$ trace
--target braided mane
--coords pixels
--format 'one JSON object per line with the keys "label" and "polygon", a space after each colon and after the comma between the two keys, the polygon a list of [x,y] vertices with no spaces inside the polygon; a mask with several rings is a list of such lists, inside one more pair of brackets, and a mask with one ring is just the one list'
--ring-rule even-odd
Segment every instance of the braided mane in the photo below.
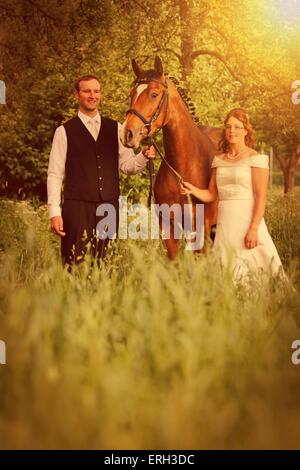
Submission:
{"label": "braided mane", "polygon": [[188,96],[187,91],[183,88],[178,80],[174,77],[169,76],[166,74],[171,81],[173,82],[176,87],[179,94],[187,108],[189,112],[195,123],[199,126],[201,125],[199,118],[196,114],[196,109],[194,104],[190,97]]}

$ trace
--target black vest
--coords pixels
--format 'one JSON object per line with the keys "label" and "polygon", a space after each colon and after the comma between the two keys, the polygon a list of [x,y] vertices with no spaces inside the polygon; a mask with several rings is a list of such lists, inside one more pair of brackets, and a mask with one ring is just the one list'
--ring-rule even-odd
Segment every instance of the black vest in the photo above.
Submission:
{"label": "black vest", "polygon": [[108,118],[101,117],[101,126],[97,141],[96,142],[79,117],[75,117],[64,124],[67,137],[67,153],[65,169],[64,199],[69,199],[96,202],[106,201],[118,198],[120,193],[119,184],[119,160],[118,137],[118,123]]}

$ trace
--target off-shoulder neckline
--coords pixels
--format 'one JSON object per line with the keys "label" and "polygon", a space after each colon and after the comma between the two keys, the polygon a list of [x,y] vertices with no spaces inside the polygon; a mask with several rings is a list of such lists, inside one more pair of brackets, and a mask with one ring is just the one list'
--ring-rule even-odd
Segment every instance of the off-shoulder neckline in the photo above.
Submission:
{"label": "off-shoulder neckline", "polygon": [[257,157],[268,156],[265,154],[260,153],[256,153],[254,154],[253,154],[235,161],[229,161],[225,160],[219,156],[217,155],[213,158],[216,158],[223,162],[224,163],[228,164],[232,164],[234,165],[241,162],[246,161],[253,158]]}

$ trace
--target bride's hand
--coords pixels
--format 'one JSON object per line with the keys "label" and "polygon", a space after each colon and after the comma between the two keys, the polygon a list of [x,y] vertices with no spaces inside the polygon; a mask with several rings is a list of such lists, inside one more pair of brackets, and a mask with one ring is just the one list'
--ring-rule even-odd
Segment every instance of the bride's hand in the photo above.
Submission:
{"label": "bride's hand", "polygon": [[249,229],[244,239],[245,247],[248,249],[252,249],[258,246],[258,237],[257,230],[255,229]]}
{"label": "bride's hand", "polygon": [[189,183],[184,181],[184,182],[180,184],[180,193],[184,195],[186,195],[191,194],[194,188],[194,186],[193,185]]}

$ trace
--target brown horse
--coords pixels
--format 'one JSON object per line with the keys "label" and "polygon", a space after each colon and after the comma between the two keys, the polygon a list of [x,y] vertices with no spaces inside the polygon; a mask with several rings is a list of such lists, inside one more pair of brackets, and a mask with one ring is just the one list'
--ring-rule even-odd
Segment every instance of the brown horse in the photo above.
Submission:
{"label": "brown horse", "polygon": [[[155,182],[154,189],[155,203],[160,205],[166,203],[170,208],[175,202],[182,207],[187,203],[187,197],[180,194],[180,178],[204,189],[208,187],[211,171],[211,163],[214,155],[218,153],[217,146],[221,134],[219,129],[198,126],[194,121],[172,80],[164,75],[162,61],[156,56],[154,68],[145,72],[133,59],[132,65],[136,78],[131,94],[131,106],[127,113],[126,119],[123,125],[122,143],[128,147],[135,148],[140,146],[143,140],[151,136],[160,129],[163,128],[163,141],[165,152],[165,159],[160,166]],[[174,214],[173,214],[170,237],[165,241],[169,258],[174,259],[179,250],[179,240],[174,237]],[[205,205],[204,213],[206,234],[210,233],[211,226],[216,220],[216,203]],[[201,202],[192,197],[193,213],[194,219],[196,214],[195,205]]]}

